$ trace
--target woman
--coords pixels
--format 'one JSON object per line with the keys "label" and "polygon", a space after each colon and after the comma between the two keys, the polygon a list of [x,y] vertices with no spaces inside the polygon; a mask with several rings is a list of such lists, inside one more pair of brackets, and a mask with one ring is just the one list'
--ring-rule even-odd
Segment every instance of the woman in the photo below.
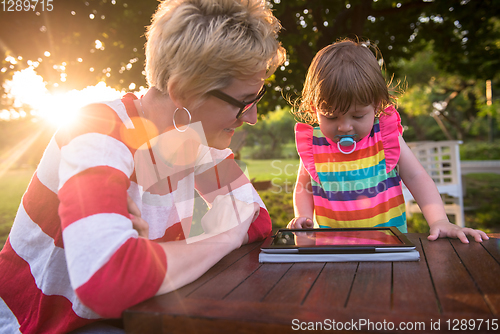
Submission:
{"label": "woman", "polygon": [[[145,299],[174,290],[196,279],[228,253],[245,243],[264,238],[271,232],[271,222],[263,203],[227,149],[235,129],[244,123],[255,124],[257,120],[256,104],[265,92],[264,80],[284,61],[285,52],[276,39],[280,24],[261,0],[172,0],[161,3],[147,32],[146,71],[150,89],[140,100],[130,93],[118,101],[90,105],[82,109],[79,121],[55,134],[46,151],[22,201],[8,240],[0,255],[0,333],[63,333],[83,327],[82,332],[99,319],[120,317],[123,310]],[[201,218],[202,234],[192,232],[193,208],[200,195],[211,209]]]}

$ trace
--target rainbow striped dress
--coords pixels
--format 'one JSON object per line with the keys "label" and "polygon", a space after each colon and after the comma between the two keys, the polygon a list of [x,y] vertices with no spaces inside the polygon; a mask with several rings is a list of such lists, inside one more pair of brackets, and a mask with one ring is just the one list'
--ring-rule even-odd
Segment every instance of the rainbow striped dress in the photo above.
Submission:
{"label": "rainbow striped dress", "polygon": [[401,121],[398,112],[392,107],[388,107],[380,117],[376,118],[370,135],[357,142],[356,149],[352,154],[344,154],[339,151],[336,143],[324,136],[319,127],[313,127],[306,124],[298,123],[295,128],[296,145],[300,157],[311,178],[314,203],[314,221],[321,227],[381,227],[392,226],[397,227],[402,233],[407,232],[405,206],[400,177],[395,167],[399,161],[400,150],[398,138],[402,131]]}

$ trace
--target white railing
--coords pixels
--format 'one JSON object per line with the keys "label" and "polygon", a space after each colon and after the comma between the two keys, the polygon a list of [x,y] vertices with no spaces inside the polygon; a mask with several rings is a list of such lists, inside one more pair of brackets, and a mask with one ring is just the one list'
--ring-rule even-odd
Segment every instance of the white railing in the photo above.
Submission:
{"label": "white railing", "polygon": [[[411,142],[407,143],[410,148],[435,183],[439,192],[442,196],[443,201],[446,213],[454,215],[456,224],[462,227],[464,226],[464,211],[463,194],[459,148],[461,141],[425,141],[423,142]],[[412,213],[421,212],[409,190],[403,184],[403,194],[405,198],[407,215],[411,216]]]}

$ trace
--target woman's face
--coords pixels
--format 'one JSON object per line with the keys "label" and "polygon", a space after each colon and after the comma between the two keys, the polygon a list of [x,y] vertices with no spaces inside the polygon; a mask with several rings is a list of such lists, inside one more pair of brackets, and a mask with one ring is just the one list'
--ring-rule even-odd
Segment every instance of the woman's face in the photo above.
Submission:
{"label": "woman's face", "polygon": [[356,135],[357,141],[369,135],[373,126],[375,115],[375,108],[373,105],[361,106],[353,104],[345,114],[341,114],[340,112],[336,112],[331,115],[326,115],[320,111],[317,111],[317,116],[319,125],[322,132],[325,136],[335,142],[338,142],[339,138],[338,136],[351,135]]}
{"label": "woman's face", "polygon": [[[236,118],[240,108],[218,98],[210,95],[207,100],[196,109],[190,110],[192,114],[192,122],[201,121],[208,146],[220,149],[225,149],[230,145],[232,137],[236,129],[246,123],[253,125],[257,122],[257,106],[255,105],[237,119]],[[267,71],[263,70],[251,76],[243,79],[233,79],[230,85],[220,91],[230,96],[239,101],[253,101],[263,86]]]}

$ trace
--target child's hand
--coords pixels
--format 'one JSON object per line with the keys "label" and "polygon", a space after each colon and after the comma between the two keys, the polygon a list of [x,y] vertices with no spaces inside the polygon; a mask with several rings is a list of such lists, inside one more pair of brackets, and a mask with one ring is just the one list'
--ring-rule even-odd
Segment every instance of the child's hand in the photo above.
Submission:
{"label": "child's hand", "polygon": [[287,226],[287,228],[292,229],[314,228],[314,224],[313,222],[310,218],[306,217],[294,217]]}
{"label": "child's hand", "polygon": [[447,237],[460,239],[462,243],[470,243],[466,235],[470,235],[474,238],[476,242],[481,242],[489,239],[485,232],[479,230],[475,230],[471,228],[462,228],[446,220],[440,220],[435,222],[430,225],[430,235],[428,236],[428,240],[435,240],[438,238],[445,238]]}

